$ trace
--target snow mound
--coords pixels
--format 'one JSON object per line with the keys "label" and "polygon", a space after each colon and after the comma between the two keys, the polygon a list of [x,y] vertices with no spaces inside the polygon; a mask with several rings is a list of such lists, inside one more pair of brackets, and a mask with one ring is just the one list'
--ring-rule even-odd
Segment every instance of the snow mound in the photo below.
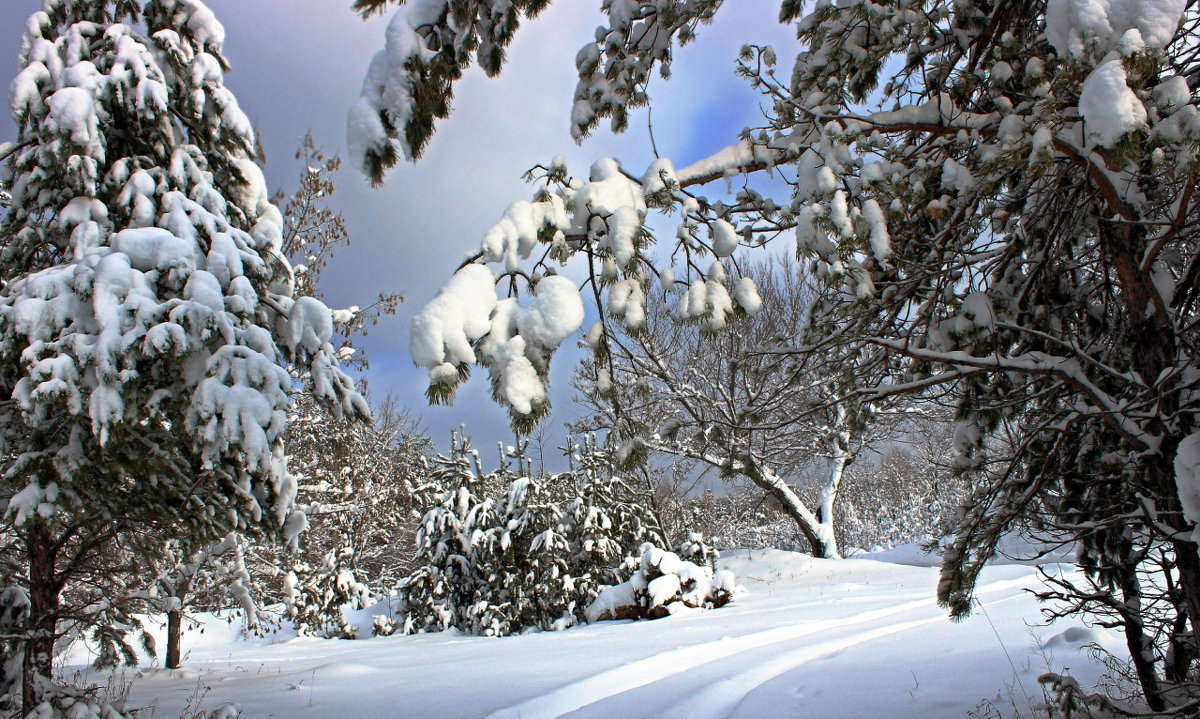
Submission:
{"label": "snow mound", "polygon": [[639,569],[627,582],[604,589],[588,608],[586,614],[589,623],[614,619],[661,618],[675,613],[684,607],[699,608],[713,608],[725,605],[732,599],[735,589],[735,576],[728,570],[717,570],[682,560],[675,552],[665,551],[648,543],[643,545]]}
{"label": "snow mound", "polygon": [[1064,647],[1078,649],[1088,645],[1102,645],[1115,641],[1115,637],[1108,633],[1095,627],[1074,626],[1052,636],[1043,642],[1042,646],[1046,648]]}

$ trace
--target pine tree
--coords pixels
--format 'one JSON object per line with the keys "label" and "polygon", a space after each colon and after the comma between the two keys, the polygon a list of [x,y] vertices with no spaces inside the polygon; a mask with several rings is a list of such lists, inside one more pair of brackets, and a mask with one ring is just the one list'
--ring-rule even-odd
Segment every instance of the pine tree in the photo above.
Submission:
{"label": "pine tree", "polygon": [[305,367],[314,396],[348,416],[367,415],[367,407],[336,363],[329,310],[316,299],[294,296],[294,273],[281,251],[282,222],[255,163],[252,127],[223,81],[223,28],[200,0],[48,0],[26,25],[10,101],[19,136],[4,152],[3,181],[13,196],[0,228],[0,390],[9,401],[0,410],[0,438],[9,511],[25,549],[30,607],[24,666],[23,706],[29,711],[39,702],[38,676],[49,676],[63,593],[73,570],[120,541],[121,551],[153,561],[169,536],[196,550],[234,531],[290,541],[301,525],[293,507],[296,483],[287,471],[283,442],[291,383],[286,365]]}
{"label": "pine tree", "polygon": [[460,434],[453,434],[449,456],[440,455],[430,462],[426,482],[418,487],[419,496],[426,496],[428,509],[418,526],[416,569],[399,584],[405,612],[403,632],[437,631],[468,625],[464,613],[474,603],[479,579],[472,557],[474,544],[479,538],[472,525],[479,514],[487,512],[491,504],[485,498],[487,480],[477,453],[471,449],[468,439]]}
{"label": "pine tree", "polygon": [[624,581],[634,569],[639,549],[646,542],[662,544],[661,534],[623,481],[613,476],[612,451],[597,449],[590,439],[581,446],[569,445],[574,455],[572,471],[551,475],[533,475],[523,447],[512,447],[496,469],[486,473],[467,441],[456,437],[451,457],[438,457],[426,491],[432,493],[432,506],[420,524],[417,568],[401,585],[406,632],[436,631],[452,627],[471,634],[501,636],[531,629],[549,630],[568,627],[584,620],[586,610],[603,587]]}
{"label": "pine tree", "polygon": [[587,435],[580,444],[568,439],[566,449],[571,460],[571,471],[578,486],[578,495],[569,503],[566,511],[572,547],[576,553],[571,562],[580,580],[587,583],[586,595],[594,595],[600,586],[618,584],[627,578],[629,566],[621,566],[625,560],[636,555],[636,550],[646,543],[664,545],[662,529],[646,507],[646,502],[618,475],[616,453],[611,446],[597,446],[594,436]]}
{"label": "pine tree", "polygon": [[316,567],[303,562],[296,564],[284,582],[288,595],[288,615],[299,635],[347,639],[357,639],[357,630],[344,619],[343,608],[357,609],[367,605],[371,596],[368,587],[359,580],[353,567],[353,548],[346,547],[339,550],[330,550]]}

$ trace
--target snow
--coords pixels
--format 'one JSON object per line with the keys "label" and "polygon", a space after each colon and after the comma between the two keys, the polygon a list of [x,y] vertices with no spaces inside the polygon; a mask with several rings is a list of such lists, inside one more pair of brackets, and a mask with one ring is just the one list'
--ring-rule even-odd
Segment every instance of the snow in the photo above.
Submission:
{"label": "snow", "polygon": [[[352,716],[505,717],[762,717],[831,716],[960,719],[986,698],[1006,717],[1016,710],[1033,717],[1030,705],[1043,699],[1035,677],[1046,671],[1069,671],[1087,687],[1104,671],[1083,646],[1090,641],[1123,656],[1119,634],[1069,621],[1043,627],[1036,602],[1025,590],[1039,586],[1033,566],[1002,565],[986,568],[979,583],[979,607],[969,619],[953,623],[933,599],[938,570],[871,559],[816,560],[801,554],[770,550],[723,552],[723,563],[745,587],[732,604],[713,610],[685,609],[660,620],[604,622],[568,630],[495,639],[470,637],[454,632],[345,641],[298,638],[286,631],[264,638],[241,639],[238,625],[210,616],[184,636],[185,669],[171,673],[146,667],[133,679],[131,705],[157,705],[157,716],[178,716],[198,686],[208,687],[204,709],[235,703],[246,717],[286,716],[298,719]],[[369,636],[373,617],[387,608],[378,606],[347,614],[362,638]],[[88,661],[86,652],[78,645],[68,659],[67,673]]]}
{"label": "snow", "polygon": [[[1186,519],[1194,524],[1200,524],[1200,431],[1189,435],[1180,442],[1174,462],[1176,483],[1184,515]],[[1194,540],[1200,541],[1200,525],[1192,533]]]}
{"label": "snow", "polygon": [[890,236],[888,231],[885,217],[882,210],[875,199],[866,199],[862,205],[862,214],[869,227],[869,242],[872,255],[881,263],[885,263],[891,256]]}
{"label": "snow", "polygon": [[719,258],[729,257],[737,247],[740,239],[733,225],[723,219],[717,218],[710,223],[711,244],[713,252]]}
{"label": "snow", "polygon": [[1101,56],[1122,44],[1127,46],[1132,43],[1157,50],[1165,48],[1177,30],[1186,4],[1185,0],[1048,0],[1046,12],[1046,36],[1060,57],[1080,59],[1090,49],[1098,49]]}
{"label": "snow", "polygon": [[416,364],[432,369],[444,363],[457,364],[474,362],[476,358],[471,344],[490,330],[490,312],[496,305],[494,278],[490,270],[483,265],[471,264],[458,271],[443,287],[439,294],[413,318],[410,329],[410,354]]}
{"label": "snow", "polygon": [[406,66],[410,61],[425,61],[430,54],[415,28],[424,23],[431,5],[445,4],[439,0],[410,3],[395,14],[389,23],[386,32],[385,48],[374,55],[364,79],[360,97],[348,113],[347,128],[347,145],[350,161],[361,171],[366,172],[368,154],[372,152],[382,154],[391,141],[381,117],[386,115],[392,127],[399,129],[398,140],[405,157],[411,159],[413,155],[412,149],[406,141],[404,129],[412,115],[412,79],[410,71]]}
{"label": "snow", "polygon": [[1111,53],[1085,80],[1080,93],[1079,110],[1084,120],[1088,138],[1105,147],[1112,147],[1127,133],[1145,127],[1147,116],[1145,108],[1137,96],[1128,86],[1126,73],[1120,56]]}
{"label": "snow", "polygon": [[606,614],[615,614],[617,607],[633,605],[636,600],[633,585],[627,582],[619,585],[609,587],[603,590],[588,608],[586,614],[589,622],[597,622]]}
{"label": "snow", "polygon": [[189,17],[186,24],[198,44],[202,47],[206,46],[220,53],[225,37],[225,31],[222,25],[215,17],[212,11],[199,0],[182,0],[178,3],[181,11]]}
{"label": "snow", "polygon": [[568,278],[556,275],[541,279],[536,288],[533,301],[518,321],[522,335],[542,349],[556,348],[577,331],[583,323],[583,303],[580,299],[580,292]]}
{"label": "snow", "polygon": [[645,200],[641,188],[621,172],[619,163],[613,158],[602,158],[594,163],[590,169],[589,180],[572,198],[572,214],[575,222],[574,231],[593,230],[583,225],[594,215],[605,217],[621,214],[610,219],[606,228],[609,234],[607,245],[614,253],[619,264],[624,265],[621,259],[624,253],[632,253],[632,233],[644,218],[646,211]]}
{"label": "snow", "polygon": [[629,329],[634,330],[642,328],[646,321],[646,306],[645,297],[640,281],[634,277],[616,283],[609,289],[608,300],[608,311],[614,318],[623,320]]}
{"label": "snow", "polygon": [[748,170],[757,163],[770,165],[780,158],[775,151],[763,145],[755,144],[743,139],[737,143],[726,147],[677,171],[676,177],[680,183],[686,185],[712,176],[729,177]]}
{"label": "snow", "polygon": [[80,146],[87,146],[96,138],[98,121],[95,112],[95,104],[91,94],[84,89],[76,87],[63,87],[49,97],[48,102],[50,110],[46,126],[53,132],[61,132],[69,136],[74,143]]}
{"label": "snow", "polygon": [[[538,372],[561,343],[579,329],[585,315],[579,292],[572,281],[562,276],[553,275],[542,278],[536,286],[534,297],[528,306],[520,306],[515,297],[495,302],[486,339],[479,344],[480,353],[507,404],[520,414],[527,415],[546,402],[546,388]],[[414,318],[412,338],[415,343],[419,328]]]}
{"label": "snow", "polygon": [[505,261],[505,270],[511,272],[519,269],[518,259],[526,259],[536,245],[539,232],[548,227],[561,233],[569,227],[564,207],[560,198],[555,196],[544,202],[533,203],[519,200],[508,208],[499,222],[487,231],[481,243],[483,258],[488,262]]}
{"label": "snow", "polygon": [[753,279],[749,277],[741,277],[735,287],[733,298],[738,306],[742,308],[748,315],[755,315],[761,307],[762,302]]}
{"label": "snow", "polygon": [[664,192],[672,192],[678,188],[679,183],[676,177],[672,161],[667,158],[658,158],[647,169],[641,181],[644,196],[647,200]]}

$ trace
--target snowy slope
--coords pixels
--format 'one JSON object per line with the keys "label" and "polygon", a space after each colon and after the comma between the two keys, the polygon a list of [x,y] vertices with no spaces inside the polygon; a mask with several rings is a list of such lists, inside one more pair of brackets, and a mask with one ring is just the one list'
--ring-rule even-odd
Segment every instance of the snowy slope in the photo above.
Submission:
{"label": "snowy slope", "polygon": [[[524,717],[831,717],[962,718],[986,698],[1008,717],[1042,699],[1036,676],[1065,666],[1086,683],[1097,679],[1101,670],[1080,645],[1093,640],[1120,654],[1120,637],[1071,623],[1040,627],[1037,602],[1023,590],[1038,586],[1033,566],[995,566],[985,572],[974,617],[952,624],[933,599],[937,568],[870,559],[814,560],[802,554],[758,550],[731,552],[724,561],[748,591],[726,608],[710,611],[693,610],[653,622],[608,622],[561,632],[490,640],[451,634],[344,641],[308,639],[241,640],[222,622],[186,637],[187,669],[181,672],[144,671],[132,686],[132,705],[158,707],[155,717],[177,717],[199,686],[205,709],[236,702],[245,717]],[[913,551],[891,554],[892,559],[912,562]]]}

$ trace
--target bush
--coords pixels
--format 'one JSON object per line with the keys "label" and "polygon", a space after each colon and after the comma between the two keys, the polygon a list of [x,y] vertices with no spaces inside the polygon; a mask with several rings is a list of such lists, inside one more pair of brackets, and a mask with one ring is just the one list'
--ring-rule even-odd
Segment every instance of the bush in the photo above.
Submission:
{"label": "bush", "polygon": [[713,608],[725,605],[732,599],[735,581],[732,573],[724,570],[714,572],[711,567],[682,560],[677,554],[663,550],[648,543],[643,545],[638,569],[627,582],[605,589],[587,609],[588,622],[617,619],[657,619],[674,613],[681,607],[700,607]]}
{"label": "bush", "polygon": [[418,530],[418,568],[399,585],[403,632],[439,631],[452,627],[472,635],[501,636],[528,630],[562,629],[584,620],[586,609],[604,585],[619,584],[633,569],[622,565],[647,541],[662,544],[661,531],[631,489],[613,471],[613,455],[589,441],[580,446],[571,445],[572,466],[566,473],[532,476],[521,449],[509,450],[496,471],[486,472],[466,439],[455,438],[450,456],[437,457],[430,469],[430,481],[420,494],[429,497],[429,507]]}

